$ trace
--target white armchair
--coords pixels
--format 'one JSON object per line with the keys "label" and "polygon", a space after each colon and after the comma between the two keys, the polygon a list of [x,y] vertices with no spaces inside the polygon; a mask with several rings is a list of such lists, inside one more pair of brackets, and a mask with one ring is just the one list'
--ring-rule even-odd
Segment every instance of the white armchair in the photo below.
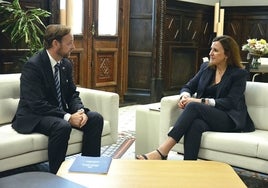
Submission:
{"label": "white armchair", "polygon": [[[224,162],[234,166],[268,174],[268,123],[267,125],[268,117],[267,118],[268,110],[268,100],[267,96],[268,92],[268,83],[254,82],[247,81],[247,84],[245,94],[246,102],[249,114],[254,123],[256,130],[252,132],[240,133],[208,132],[203,132],[199,154],[199,158],[209,160]],[[155,149],[167,138],[167,134],[172,127],[182,111],[177,106],[179,95],[175,95],[173,96],[163,97],[160,103],[154,104],[153,105],[157,105],[161,108],[159,112],[151,111],[149,107],[153,104],[143,105],[137,108],[136,121],[136,127],[139,131],[136,134],[136,154],[146,153]],[[183,154],[183,139],[181,139],[179,143],[174,146],[173,150]],[[147,128],[148,126],[153,128],[148,129]]]}
{"label": "white armchair", "polygon": [[[165,139],[166,141],[167,135],[167,134],[169,131],[174,125],[176,121],[180,115],[183,110],[179,108],[178,107],[178,103],[180,96],[178,95],[175,95],[171,96],[163,97],[160,103],[161,103],[160,120],[159,142],[160,143],[164,142]],[[177,144],[173,149],[173,150],[178,151],[178,149],[175,149],[179,146]]]}
{"label": "white armchair", "polygon": [[[47,161],[47,150],[48,140],[47,136],[38,133],[26,134],[18,134],[11,126],[11,121],[16,111],[19,99],[19,90],[20,74],[9,74],[5,75],[0,75],[0,148],[0,172],[3,171],[20,167],[45,161]],[[104,118],[104,125],[101,142],[102,145],[109,145],[117,142],[118,130],[119,95],[115,93],[84,88],[77,88],[80,93],[80,96],[85,106],[89,108],[93,111],[99,112]],[[75,154],[81,152],[82,140],[82,132],[76,129],[73,129],[69,140],[68,146],[67,155]]]}
{"label": "white armchair", "polygon": [[109,126],[104,126],[104,129],[102,135],[102,146],[105,145],[109,145],[117,142],[118,132],[118,127],[119,99],[119,95],[115,93],[110,92],[91,89],[83,88],[78,88],[79,93],[80,91],[80,96],[82,100],[84,105],[93,111],[99,112],[103,116],[105,124],[109,123]]}

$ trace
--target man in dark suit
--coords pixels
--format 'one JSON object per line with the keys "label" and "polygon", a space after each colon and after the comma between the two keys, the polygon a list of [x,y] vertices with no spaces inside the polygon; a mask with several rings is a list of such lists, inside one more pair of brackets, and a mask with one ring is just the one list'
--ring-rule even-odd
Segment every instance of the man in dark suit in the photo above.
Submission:
{"label": "man in dark suit", "polygon": [[[45,49],[39,52],[29,59],[24,66],[21,74],[20,93],[20,99],[17,111],[13,121],[12,126],[17,132],[26,134],[36,132],[49,136],[48,147],[49,171],[56,174],[61,164],[65,159],[69,139],[72,127],[83,131],[82,151],[82,155],[87,156],[100,156],[101,139],[101,135],[103,127],[103,118],[99,113],[90,111],[88,108],[84,107],[72,78],[72,64],[67,58],[75,47],[72,33],[70,28],[62,25],[49,25],[45,31],[44,40],[44,45]],[[59,68],[57,71],[57,65]]]}

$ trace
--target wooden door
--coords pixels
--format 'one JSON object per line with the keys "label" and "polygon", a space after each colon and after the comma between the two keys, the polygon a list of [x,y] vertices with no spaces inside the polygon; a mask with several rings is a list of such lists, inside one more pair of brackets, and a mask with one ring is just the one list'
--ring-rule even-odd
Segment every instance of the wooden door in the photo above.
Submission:
{"label": "wooden door", "polygon": [[[124,92],[124,85],[126,77],[124,74],[124,69],[126,69],[126,56],[124,56],[126,50],[127,38],[122,36],[127,35],[127,27],[125,16],[127,15],[128,1],[118,0],[84,0],[84,25],[83,34],[75,36],[75,42],[76,48],[73,52],[71,58],[74,63],[74,69],[76,84],[85,87],[108,91],[115,92],[122,96]],[[103,10],[107,14],[110,8],[112,10],[113,5],[117,12],[107,17],[103,16]],[[113,30],[106,33],[107,29],[103,29],[102,25],[109,24],[111,23]],[[109,18],[113,16],[117,17],[117,22],[115,23]],[[106,10],[102,9],[105,3]],[[109,5],[112,2],[118,4]]]}
{"label": "wooden door", "polygon": [[[109,27],[107,22],[113,22],[113,19],[109,19],[109,17],[104,17],[107,15],[103,15],[104,10],[110,17],[118,18],[118,8],[117,0],[95,0],[92,6],[93,10],[89,11],[94,14],[89,17],[89,25],[90,27],[88,33],[89,37],[88,44],[88,55],[91,60],[91,87],[93,88],[110,91],[117,92],[117,81],[118,59],[119,59],[118,55],[119,47],[118,43],[119,39],[118,30],[118,20],[109,26],[114,28],[110,31],[108,31]],[[109,11],[113,10],[117,10],[109,14]],[[105,6],[104,3],[110,4]]]}

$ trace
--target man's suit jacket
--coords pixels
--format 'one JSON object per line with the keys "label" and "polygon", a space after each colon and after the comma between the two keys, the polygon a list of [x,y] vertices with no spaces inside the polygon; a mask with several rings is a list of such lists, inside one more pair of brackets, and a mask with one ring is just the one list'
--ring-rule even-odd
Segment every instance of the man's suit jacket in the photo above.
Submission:
{"label": "man's suit jacket", "polygon": [[42,117],[47,116],[52,116],[56,117],[63,118],[66,113],[73,113],[82,108],[88,111],[83,105],[79,96],[79,92],[76,91],[76,87],[73,82],[72,73],[72,65],[70,61],[66,58],[62,59],[60,69],[60,78],[62,101],[63,106],[64,110],[61,110],[58,108],[59,104],[57,99],[56,88],[52,69],[49,57],[46,50],[42,50],[32,57],[28,61],[24,66],[22,72],[20,80],[20,99],[17,111],[15,116],[13,120],[12,127],[16,130],[21,133],[29,133],[33,131],[34,127],[38,124]]}
{"label": "man's suit jacket", "polygon": [[[228,66],[218,86],[215,99],[215,108],[221,109],[221,110],[225,111],[234,122],[236,126],[235,131],[253,131],[254,127],[253,123],[248,114],[244,95],[248,73],[246,70],[236,67]],[[196,93],[197,98],[208,97],[204,95],[206,87],[212,84],[211,82],[214,78],[215,73],[215,69],[208,66],[208,63],[203,63],[200,68],[199,72],[181,89],[181,92],[185,91],[190,93],[191,95]]]}

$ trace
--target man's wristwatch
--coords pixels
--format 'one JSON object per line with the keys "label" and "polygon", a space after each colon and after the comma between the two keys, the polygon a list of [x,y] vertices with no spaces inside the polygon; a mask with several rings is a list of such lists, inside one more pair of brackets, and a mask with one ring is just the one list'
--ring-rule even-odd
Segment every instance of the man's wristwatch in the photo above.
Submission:
{"label": "man's wristwatch", "polygon": [[206,99],[205,98],[201,98],[201,103],[205,104],[206,103]]}

